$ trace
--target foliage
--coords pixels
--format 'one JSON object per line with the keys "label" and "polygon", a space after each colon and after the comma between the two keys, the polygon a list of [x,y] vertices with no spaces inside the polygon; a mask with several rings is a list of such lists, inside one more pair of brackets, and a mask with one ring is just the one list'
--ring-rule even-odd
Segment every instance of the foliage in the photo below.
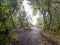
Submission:
{"label": "foliage", "polygon": [[[51,30],[57,33],[58,33],[60,29],[60,0],[28,0],[31,1],[31,5],[32,4],[34,9],[35,11],[34,12],[36,12],[38,10],[40,10],[40,12],[43,16],[44,22],[44,29],[47,30]],[[36,10],[35,9],[37,8],[37,10]],[[59,33],[59,34],[60,34],[60,33]]]}
{"label": "foliage", "polygon": [[[14,38],[15,40],[15,36],[17,38],[15,35],[14,33],[12,37],[11,38],[10,31],[13,29],[25,27],[28,27],[28,23],[25,10],[24,11],[24,6],[22,5],[23,1],[24,0],[20,0],[20,2],[17,0],[0,0],[0,40],[4,45],[6,41],[7,42],[12,38],[13,39]],[[17,39],[17,40],[18,40],[19,39]],[[2,44],[1,43],[1,45],[2,45]]]}
{"label": "foliage", "polygon": [[[13,13],[14,11],[16,8],[16,7],[12,7],[11,4],[10,4],[11,2],[13,3],[12,5],[15,6],[13,4],[14,4],[11,0],[4,0],[0,0],[0,41],[5,42],[9,40],[9,30],[11,30],[13,26],[12,27],[11,21],[11,17],[12,13],[11,15],[11,9],[13,9]],[[9,1],[10,1],[11,1],[10,3]]]}

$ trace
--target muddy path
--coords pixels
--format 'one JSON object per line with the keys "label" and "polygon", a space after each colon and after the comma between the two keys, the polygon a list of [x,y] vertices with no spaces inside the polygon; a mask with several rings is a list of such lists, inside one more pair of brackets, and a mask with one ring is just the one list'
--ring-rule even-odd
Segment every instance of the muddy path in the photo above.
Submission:
{"label": "muddy path", "polygon": [[[43,29],[41,28],[32,27],[30,30],[17,30],[13,31],[15,32],[20,36],[20,40],[19,41],[15,41],[11,44],[14,45],[50,45],[52,44],[48,44],[45,38],[42,38],[41,33],[40,35],[40,31]],[[43,44],[41,44],[41,43],[42,43]]]}

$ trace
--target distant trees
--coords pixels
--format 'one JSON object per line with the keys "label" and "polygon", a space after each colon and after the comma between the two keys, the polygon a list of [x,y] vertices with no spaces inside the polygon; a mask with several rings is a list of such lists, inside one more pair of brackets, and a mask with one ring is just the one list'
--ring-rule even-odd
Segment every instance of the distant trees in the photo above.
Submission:
{"label": "distant trees", "polygon": [[28,26],[28,21],[26,16],[28,15],[26,13],[24,7],[23,5],[20,11],[18,11],[18,20],[20,27],[21,28],[27,26]]}
{"label": "distant trees", "polygon": [[39,27],[44,27],[44,21],[42,17],[41,16],[37,18],[37,21],[36,26]]}

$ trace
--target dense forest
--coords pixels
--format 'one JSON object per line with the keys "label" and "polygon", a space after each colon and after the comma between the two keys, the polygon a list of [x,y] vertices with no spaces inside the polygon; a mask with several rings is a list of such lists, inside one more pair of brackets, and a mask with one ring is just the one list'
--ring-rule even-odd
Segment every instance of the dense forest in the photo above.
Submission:
{"label": "dense forest", "polygon": [[[25,10],[23,3],[24,0],[0,0],[0,45],[8,45],[5,43],[11,41],[11,35],[10,34],[11,30],[17,29],[15,30],[22,29],[26,30],[27,28],[31,30],[31,27],[35,26],[34,25],[30,23],[28,19],[30,18],[32,21],[31,17],[29,17],[27,16],[27,12]],[[30,2],[29,4],[33,9],[32,13],[33,11],[33,16],[35,16],[39,10],[39,18],[37,20],[37,25],[36,23],[35,27],[40,27],[41,25],[44,31],[45,33],[45,31],[50,32],[51,30],[52,34],[53,32],[55,36],[56,34],[57,38],[59,36],[60,37],[60,0],[26,0]],[[43,17],[43,19],[40,18],[41,14]],[[60,42],[59,38],[60,39],[59,37],[58,41],[59,39],[59,43]],[[42,43],[42,45],[43,45],[43,44]]]}
{"label": "dense forest", "polygon": [[44,28],[47,30],[53,30],[58,31],[60,27],[60,26],[59,23],[60,25],[59,21],[60,23],[59,18],[59,8],[60,2],[59,4],[60,1],[58,0],[32,0],[34,1],[30,0],[32,5],[33,5],[33,7],[36,12],[38,9],[43,16],[44,20]]}

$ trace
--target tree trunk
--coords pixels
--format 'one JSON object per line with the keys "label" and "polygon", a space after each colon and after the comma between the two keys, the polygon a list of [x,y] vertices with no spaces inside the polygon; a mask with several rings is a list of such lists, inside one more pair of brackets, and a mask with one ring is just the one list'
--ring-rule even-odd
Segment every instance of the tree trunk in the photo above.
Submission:
{"label": "tree trunk", "polygon": [[15,26],[12,15],[11,14],[11,19],[13,27],[15,28]]}

